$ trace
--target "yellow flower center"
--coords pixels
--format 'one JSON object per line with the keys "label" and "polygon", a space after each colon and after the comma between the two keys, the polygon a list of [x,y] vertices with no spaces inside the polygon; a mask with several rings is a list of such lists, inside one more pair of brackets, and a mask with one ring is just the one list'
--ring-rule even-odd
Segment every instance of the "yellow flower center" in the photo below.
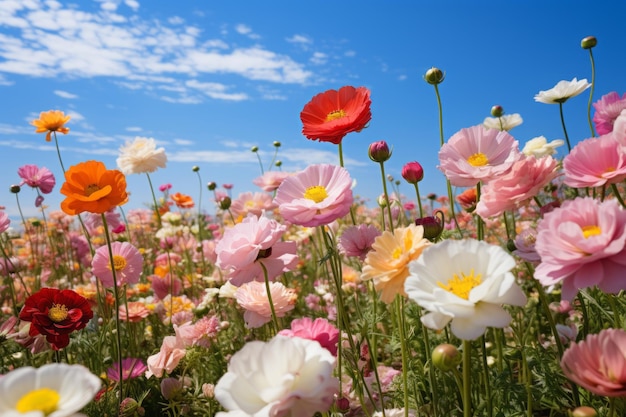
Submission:
{"label": "yellow flower center", "polygon": [[488,157],[484,154],[480,152],[479,152],[470,156],[467,160],[467,162],[471,165],[475,167],[484,166],[488,164],[489,162]]}
{"label": "yellow flower center", "polygon": [[126,267],[127,263],[126,259],[122,256],[118,255],[114,255],[112,264],[115,271],[119,271],[122,270]]}
{"label": "yellow flower center", "polygon": [[474,275],[474,270],[472,269],[468,275],[461,273],[461,278],[455,273],[452,278],[445,284],[437,282],[438,286],[442,288],[447,291],[452,293],[463,299],[468,300],[471,289],[477,286],[481,283],[481,275],[479,274]]}
{"label": "yellow flower center", "polygon": [[340,109],[340,110],[331,111],[331,112],[327,114],[326,121],[327,122],[339,119],[344,117],[348,115],[346,113],[344,110]]}
{"label": "yellow flower center", "polygon": [[66,319],[68,315],[68,310],[66,306],[61,304],[53,304],[53,306],[49,309],[48,316],[53,322],[58,323]]}
{"label": "yellow flower center", "polygon": [[41,389],[34,390],[24,395],[16,404],[16,410],[20,413],[28,413],[34,411],[41,411],[46,416],[57,410],[58,403],[60,399],[60,395],[56,391],[49,388],[39,388]]}
{"label": "yellow flower center", "polygon": [[85,189],[85,196],[89,196],[100,189],[100,187],[96,184],[89,184]]}
{"label": "yellow flower center", "polygon": [[588,225],[583,227],[582,226],[582,230],[584,238],[586,239],[592,236],[598,235],[602,233],[601,229],[599,226],[593,225]]}
{"label": "yellow flower center", "polygon": [[398,247],[392,252],[392,257],[397,260],[398,259],[399,259],[403,252],[402,248]]}
{"label": "yellow flower center", "polygon": [[322,202],[328,195],[325,187],[321,185],[313,186],[307,188],[304,194],[304,198],[312,200],[316,203]]}

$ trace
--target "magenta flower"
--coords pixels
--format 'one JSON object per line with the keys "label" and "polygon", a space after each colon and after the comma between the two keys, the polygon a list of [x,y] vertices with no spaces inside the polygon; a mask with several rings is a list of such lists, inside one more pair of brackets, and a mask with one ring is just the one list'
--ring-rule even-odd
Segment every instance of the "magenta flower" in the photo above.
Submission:
{"label": "magenta flower", "polygon": [[274,201],[279,207],[280,214],[289,222],[300,226],[311,227],[326,225],[348,214],[353,203],[352,180],[347,170],[343,167],[327,164],[309,165],[305,170],[285,179],[277,190]]}
{"label": "magenta flower", "polygon": [[439,168],[454,186],[466,187],[473,186],[480,182],[486,183],[496,177],[506,173],[519,156],[518,143],[508,132],[485,128],[481,124],[469,128],[465,128],[454,134],[441,148],[439,152]]}
{"label": "magenta flower", "polygon": [[22,180],[20,186],[26,184],[33,188],[37,188],[44,194],[50,193],[53,189],[56,183],[55,177],[51,171],[44,167],[39,168],[35,165],[28,164],[18,168],[18,174]]}
{"label": "magenta flower", "polygon": [[269,280],[273,280],[282,273],[292,270],[296,267],[298,260],[296,253],[296,242],[282,242],[281,238],[287,228],[274,220],[263,217],[258,218],[254,215],[250,215],[230,229],[227,229],[215,249],[217,256],[216,265],[226,273],[232,285],[238,286],[254,280],[264,281],[265,275],[263,268],[264,266]]}
{"label": "magenta flower", "polygon": [[594,187],[621,182],[626,176],[626,154],[621,146],[611,133],[597,138],[590,138],[578,143],[564,159],[563,164],[565,175],[564,181],[568,186],[577,188]]}
{"label": "magenta flower", "polygon": [[348,227],[343,232],[338,241],[338,248],[341,253],[349,257],[358,257],[362,260],[364,260],[367,254],[371,249],[376,237],[380,235],[381,231],[372,225],[360,224],[362,225]]}
{"label": "magenta flower", "polygon": [[626,395],[626,332],[621,329],[606,329],[597,334],[588,335],[586,339],[572,345],[565,351],[561,360],[561,367],[566,377],[578,385],[597,395],[613,397],[622,397]]}
{"label": "magenta flower", "polygon": [[513,164],[511,170],[487,183],[483,188],[480,199],[476,207],[476,213],[483,218],[497,216],[508,210],[518,208],[528,202],[535,196],[559,174],[556,168],[559,162],[550,156],[539,158],[532,156],[520,156],[519,160]]}
{"label": "magenta flower", "polygon": [[565,201],[561,206],[546,214],[538,225],[535,249],[541,258],[541,262],[535,270],[535,277],[545,286],[562,283],[562,299],[572,300],[579,289],[597,285],[603,292],[616,293],[626,288],[626,282],[623,278],[623,272],[626,265],[626,213],[615,199],[600,202],[588,197]]}
{"label": "magenta flower", "polygon": [[92,273],[99,278],[103,285],[108,288],[112,288],[114,285],[112,269],[116,270],[115,271],[118,286],[126,284],[134,284],[138,282],[143,269],[143,258],[139,251],[131,244],[127,242],[113,242],[111,245],[113,256],[111,262],[109,254],[109,250],[107,246],[102,246],[96,250],[92,263]]}
{"label": "magenta flower", "polygon": [[607,134],[613,131],[615,121],[622,111],[622,110],[626,109],[626,92],[621,98],[617,92],[611,92],[599,98],[601,99],[592,104],[596,112],[595,113],[593,119],[597,133],[601,135]]}
{"label": "magenta flower", "polygon": [[[121,372],[121,376],[123,380],[133,379],[139,377],[143,375],[147,369],[147,367],[141,359],[137,358],[127,358],[122,360]],[[120,367],[118,362],[115,362],[107,371],[107,377],[111,380],[116,382],[120,382]]]}
{"label": "magenta flower", "polygon": [[314,320],[308,317],[304,317],[299,319],[294,319],[291,323],[291,329],[284,329],[279,332],[280,335],[295,337],[300,337],[306,339],[317,341],[323,347],[329,351],[333,356],[337,356],[337,344],[339,340],[339,330],[324,318],[317,318]]}

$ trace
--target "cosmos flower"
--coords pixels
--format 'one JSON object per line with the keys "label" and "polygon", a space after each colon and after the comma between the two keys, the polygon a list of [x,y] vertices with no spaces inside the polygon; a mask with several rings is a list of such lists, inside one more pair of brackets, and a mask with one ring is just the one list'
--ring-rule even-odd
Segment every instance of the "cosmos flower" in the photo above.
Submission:
{"label": "cosmos flower", "polygon": [[[147,368],[142,359],[138,358],[126,358],[122,360],[121,373],[122,379],[125,380],[137,378],[144,375]],[[120,382],[120,367],[118,362],[114,362],[112,366],[107,369],[107,377],[111,380],[116,382]]]}
{"label": "cosmos flower", "polygon": [[371,106],[370,92],[366,87],[360,87],[345,86],[337,90],[329,90],[315,96],[304,107],[300,115],[303,126],[302,132],[308,139],[339,144],[347,133],[361,131],[371,119]]}
{"label": "cosmos flower", "polygon": [[30,123],[37,128],[35,133],[40,133],[47,132],[46,137],[46,141],[51,141],[51,136],[52,132],[59,132],[65,134],[69,133],[70,129],[64,126],[71,118],[69,115],[66,116],[63,111],[55,110],[52,110],[40,113],[39,119],[33,121]]}
{"label": "cosmos flower", "polygon": [[150,173],[154,172],[159,168],[166,168],[167,158],[164,148],[156,148],[156,141],[152,138],[141,137],[137,136],[132,142],[126,142],[120,149],[120,154],[117,160],[117,166],[125,175],[133,174]]}
{"label": "cosmos flower", "polygon": [[285,178],[291,175],[291,173],[282,171],[266,171],[264,174],[256,178],[252,181],[255,185],[259,186],[262,190],[268,192],[272,192],[277,189]]}
{"label": "cosmos flower", "polygon": [[54,175],[48,168],[42,167],[40,168],[35,165],[27,164],[18,168],[18,174],[22,179],[20,186],[26,184],[33,188],[37,188],[44,194],[50,193],[53,189],[56,183]]}
{"label": "cosmos flower", "polygon": [[516,113],[508,115],[503,115],[500,117],[488,117],[484,119],[483,124],[486,128],[495,129],[504,131],[508,131],[517,126],[521,125],[523,122],[521,115]]}
{"label": "cosmos flower", "polygon": [[349,257],[359,257],[363,262],[368,252],[372,249],[372,245],[377,237],[381,234],[381,230],[372,225],[361,224],[357,226],[351,226],[345,229],[338,240],[338,248],[341,253]]}
{"label": "cosmos flower", "polygon": [[117,282],[117,286],[122,286],[126,284],[134,284],[138,282],[143,269],[143,257],[137,248],[130,243],[116,241],[111,243],[112,259],[112,263],[109,254],[109,248],[105,245],[98,248],[94,255],[92,263],[92,272],[102,283],[105,288],[114,288],[113,270],[115,270],[115,275]]}
{"label": "cosmos flower", "polygon": [[548,142],[544,136],[540,136],[531,139],[527,142],[521,152],[527,156],[534,156],[538,158],[546,156],[553,155],[556,153],[556,148],[563,145],[565,143],[563,140],[559,139]]}
{"label": "cosmos flower", "polygon": [[614,138],[612,134],[608,134],[600,137],[586,139],[576,144],[569,154],[563,159],[564,181],[568,186],[577,188],[596,187],[608,184],[615,184],[623,181],[626,177],[626,153],[619,142]]}
{"label": "cosmos flower", "polygon": [[599,135],[607,134],[613,131],[615,121],[622,111],[626,109],[626,92],[621,98],[617,92],[610,92],[602,97],[593,104],[595,111],[593,118],[593,121],[595,125],[596,131]]}
{"label": "cosmos flower", "polygon": [[578,81],[577,78],[573,78],[572,81],[563,80],[558,82],[554,88],[545,91],[541,91],[534,96],[535,101],[547,104],[553,104],[564,103],[570,98],[577,96],[592,85],[585,79]]}
{"label": "cosmos flower", "polygon": [[280,335],[303,338],[317,341],[320,345],[328,350],[333,356],[337,356],[337,344],[339,340],[339,330],[324,318],[317,318],[314,320],[308,317],[304,317],[299,319],[294,319],[291,323],[291,329],[284,329],[279,332]]}

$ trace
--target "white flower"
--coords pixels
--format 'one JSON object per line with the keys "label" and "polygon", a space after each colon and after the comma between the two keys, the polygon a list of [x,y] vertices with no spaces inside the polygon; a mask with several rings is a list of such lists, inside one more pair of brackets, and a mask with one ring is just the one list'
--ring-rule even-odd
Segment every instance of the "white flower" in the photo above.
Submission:
{"label": "white flower", "polygon": [[24,367],[12,371],[0,378],[0,417],[18,417],[22,416],[35,417],[60,417],[83,416],[77,412],[90,402],[101,387],[101,380],[82,365],[70,365],[62,363],[51,363],[38,368]]}
{"label": "white flower", "polygon": [[591,84],[585,79],[578,81],[577,78],[573,78],[572,81],[561,80],[555,87],[546,91],[541,91],[534,96],[535,101],[550,104],[564,103],[570,98],[578,95],[591,86]]}
{"label": "white flower", "polygon": [[473,340],[484,334],[487,327],[503,328],[509,324],[511,320],[509,313],[503,309],[502,304],[522,306],[526,301],[526,297],[515,281],[515,277],[510,271],[515,265],[515,259],[501,248],[482,241],[469,240],[447,240],[425,249],[420,258],[409,264],[410,274],[405,283],[407,296],[429,312],[420,319],[426,327],[438,330],[444,328],[451,320],[451,332],[462,340]]}
{"label": "white flower", "polygon": [[549,143],[544,136],[540,136],[529,140],[525,145],[522,151],[525,155],[530,156],[534,156],[537,158],[539,158],[555,154],[556,152],[556,148],[563,145],[564,141],[560,139],[554,140]]}
{"label": "white flower", "polygon": [[132,142],[128,142],[120,148],[120,155],[117,159],[118,168],[126,175],[131,174],[151,173],[155,171],[159,168],[165,168],[167,160],[164,148],[156,148],[156,143],[153,138],[137,137]]}
{"label": "white flower", "polygon": [[253,341],[246,344],[241,350],[234,354],[229,363],[227,372],[222,376],[215,387],[215,397],[228,412],[218,412],[217,417],[236,416],[276,416],[311,417],[317,412],[324,413],[329,409],[339,388],[338,380],[333,375],[336,360],[331,353],[317,342],[297,337],[276,336],[268,342]]}
{"label": "white flower", "polygon": [[483,124],[486,128],[495,129],[503,131],[508,131],[517,126],[521,125],[523,121],[522,117],[517,113],[509,115],[504,115],[498,118],[494,117],[489,117],[485,118]]}

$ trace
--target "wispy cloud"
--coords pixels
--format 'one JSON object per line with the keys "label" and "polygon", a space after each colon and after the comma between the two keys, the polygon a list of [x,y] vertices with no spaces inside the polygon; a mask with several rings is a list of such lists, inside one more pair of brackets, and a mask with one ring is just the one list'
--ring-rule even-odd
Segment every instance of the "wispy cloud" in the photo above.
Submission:
{"label": "wispy cloud", "polygon": [[55,90],[54,93],[56,95],[63,98],[70,99],[74,99],[78,98],[78,95],[74,94],[61,90]]}

